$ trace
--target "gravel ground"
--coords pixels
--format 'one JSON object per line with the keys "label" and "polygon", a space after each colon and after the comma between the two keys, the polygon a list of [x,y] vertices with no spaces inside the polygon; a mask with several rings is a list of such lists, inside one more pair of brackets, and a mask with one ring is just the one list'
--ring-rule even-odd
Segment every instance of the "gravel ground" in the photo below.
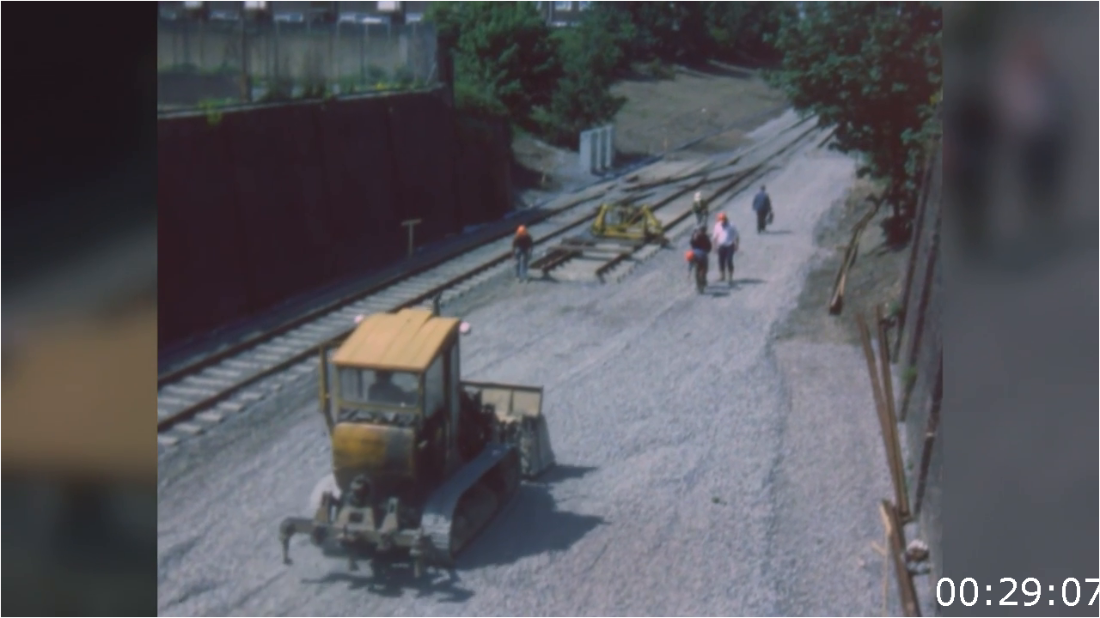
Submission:
{"label": "gravel ground", "polygon": [[462,556],[455,571],[415,585],[406,571],[350,574],[342,561],[322,558],[303,538],[292,544],[293,566],[281,564],[276,527],[283,516],[303,513],[312,486],[328,471],[328,444],[316,406],[316,382],[309,376],[203,437],[183,444],[160,460],[158,583],[160,615],[874,615],[882,612],[882,559],[870,546],[883,540],[875,504],[890,493],[872,401],[858,349],[844,344],[774,339],[775,328],[795,305],[814,252],[814,229],[819,216],[843,197],[854,176],[854,162],[834,153],[810,151],[767,180],[778,213],[774,232],[756,236],[746,193],[724,206],[744,235],[733,288],[713,284],[705,297],[695,293],[680,254],[684,240],[616,285],[499,282],[447,309],[462,315],[474,326],[462,349],[465,378],[544,385],[546,414],[559,466],[520,494]]}

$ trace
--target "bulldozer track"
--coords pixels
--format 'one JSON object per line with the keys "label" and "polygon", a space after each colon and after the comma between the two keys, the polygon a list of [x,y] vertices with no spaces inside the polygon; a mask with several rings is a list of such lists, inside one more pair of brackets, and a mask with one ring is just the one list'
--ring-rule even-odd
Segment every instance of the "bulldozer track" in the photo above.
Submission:
{"label": "bulldozer track", "polygon": [[[435,552],[433,563],[437,566],[447,567],[452,564],[455,557],[488,522],[481,522],[469,537],[459,547],[452,547],[452,534],[455,512],[463,496],[483,479],[486,474],[501,463],[506,461],[509,455],[515,456],[516,452],[514,447],[508,445],[490,444],[481,454],[464,466],[433,493],[425,505],[421,521],[421,525]],[[508,494],[502,498],[504,502],[510,499],[517,489],[513,486]],[[503,503],[494,510],[494,516],[504,507]]]}
{"label": "bulldozer track", "polygon": [[[478,244],[399,274],[367,290],[343,298],[198,361],[158,376],[158,452],[199,434],[316,371],[318,349],[343,338],[355,327],[354,316],[430,304],[435,300],[446,303],[507,272],[511,265],[511,230],[505,230]],[[708,165],[682,165],[655,177],[645,176],[677,165],[661,161],[551,201],[541,213],[524,221],[536,241],[536,251],[543,251],[571,232],[593,221],[599,204],[606,201],[639,201],[649,195],[652,212],[662,219],[669,237],[683,232],[690,213],[690,204],[671,205],[689,192],[715,186],[711,196],[738,191],[772,170],[782,156],[820,138],[823,134],[813,118],[791,122],[773,136],[734,153],[713,158]],[[596,252],[588,248],[561,261],[550,271],[556,276],[584,261],[596,281],[621,280],[639,263],[655,254],[661,247],[645,245],[591,259]]]}

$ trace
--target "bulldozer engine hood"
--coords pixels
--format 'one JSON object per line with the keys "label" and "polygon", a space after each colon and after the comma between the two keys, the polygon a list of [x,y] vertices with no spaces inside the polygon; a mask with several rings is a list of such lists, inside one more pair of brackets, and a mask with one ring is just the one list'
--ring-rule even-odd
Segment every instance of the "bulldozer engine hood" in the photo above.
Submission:
{"label": "bulldozer engine hood", "polygon": [[414,479],[416,470],[415,461],[416,432],[413,428],[364,423],[344,422],[334,425],[332,437],[333,469],[337,484],[342,491],[347,491],[353,477],[364,474],[373,479]]}

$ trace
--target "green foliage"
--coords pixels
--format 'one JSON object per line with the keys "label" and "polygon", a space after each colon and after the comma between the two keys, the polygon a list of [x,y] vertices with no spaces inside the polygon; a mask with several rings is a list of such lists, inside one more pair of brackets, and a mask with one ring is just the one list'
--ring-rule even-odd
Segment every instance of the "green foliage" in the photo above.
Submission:
{"label": "green foliage", "polygon": [[749,62],[755,64],[772,65],[783,57],[774,45],[776,35],[784,24],[797,16],[797,7],[794,3],[766,2],[710,2],[706,8],[707,31],[713,43],[713,57],[731,61]]}
{"label": "green foliage", "polygon": [[626,101],[611,94],[612,81],[626,76],[639,65],[649,65],[648,73],[659,78],[674,78],[669,63],[696,63],[712,58],[738,59],[742,54],[769,61],[777,56],[770,38],[785,16],[795,13],[794,7],[785,3],[663,2],[595,2],[574,26],[551,31],[531,2],[433,2],[425,17],[435,25],[441,49],[451,54],[454,64],[454,94],[458,108],[468,114],[507,117],[514,125],[560,145],[574,146],[577,132],[611,120]]}
{"label": "green foliage", "polygon": [[436,2],[429,9],[427,18],[436,25],[440,45],[453,54],[454,64],[456,101],[460,108],[493,115],[505,113],[516,122],[527,122],[536,107],[549,104],[554,86],[561,73],[555,46],[548,27],[532,3],[520,2]]}
{"label": "green foliage", "polygon": [[703,5],[708,3],[678,2],[654,2],[632,1],[628,2],[600,2],[599,10],[619,13],[622,19],[632,23],[635,35],[625,49],[631,60],[644,62],[659,60],[670,62],[681,62],[695,60],[700,54],[700,49],[705,42],[705,15]]}
{"label": "green foliage", "polygon": [[623,47],[623,39],[630,31],[629,23],[623,23],[619,15],[612,12],[599,10],[587,13],[575,27],[562,29],[553,33],[562,66],[562,75],[554,90],[548,107],[537,109],[533,116],[542,135],[552,143],[572,147],[580,131],[612,119],[625,103],[625,98],[612,95],[610,90],[614,77],[628,69],[628,58]]}
{"label": "green foliage", "polygon": [[219,125],[223,117],[223,113],[220,108],[234,103],[233,99],[203,99],[198,102],[198,108],[205,113],[207,122],[210,127],[215,127]]}
{"label": "green foliage", "polygon": [[631,26],[634,35],[624,42],[624,49],[632,61],[649,63],[656,60],[677,63],[697,63],[710,59],[737,61],[751,60],[755,63],[776,62],[778,55],[770,39],[784,21],[784,17],[795,14],[797,10],[794,3],[760,2],[596,2],[598,10],[616,13]]}
{"label": "green foliage", "polygon": [[838,149],[847,152],[863,153],[868,174],[887,182],[886,199],[893,204],[896,212],[909,212],[916,195],[924,144],[935,129],[933,104],[942,82],[941,38],[942,12],[938,3],[898,2],[835,2],[805,4],[803,18],[789,18],[774,42],[783,56],[781,68],[770,75],[773,82],[784,90],[796,108],[816,113],[823,125],[835,125]]}
{"label": "green foliage", "polygon": [[904,370],[902,373],[902,381],[906,391],[910,391],[915,385],[917,377],[917,370],[915,366],[909,365]]}

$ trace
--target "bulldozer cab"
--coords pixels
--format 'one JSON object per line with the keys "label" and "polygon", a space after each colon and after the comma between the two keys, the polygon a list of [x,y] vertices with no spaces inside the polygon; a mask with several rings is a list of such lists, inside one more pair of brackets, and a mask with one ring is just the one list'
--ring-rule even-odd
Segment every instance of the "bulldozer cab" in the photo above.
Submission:
{"label": "bulldozer cab", "polygon": [[337,479],[364,470],[407,477],[411,480],[433,480],[446,476],[456,464],[455,437],[459,414],[459,376],[458,319],[437,317],[427,310],[406,309],[399,312],[375,314],[363,320],[346,339],[322,351],[320,389],[321,409],[333,441],[333,464]]}

